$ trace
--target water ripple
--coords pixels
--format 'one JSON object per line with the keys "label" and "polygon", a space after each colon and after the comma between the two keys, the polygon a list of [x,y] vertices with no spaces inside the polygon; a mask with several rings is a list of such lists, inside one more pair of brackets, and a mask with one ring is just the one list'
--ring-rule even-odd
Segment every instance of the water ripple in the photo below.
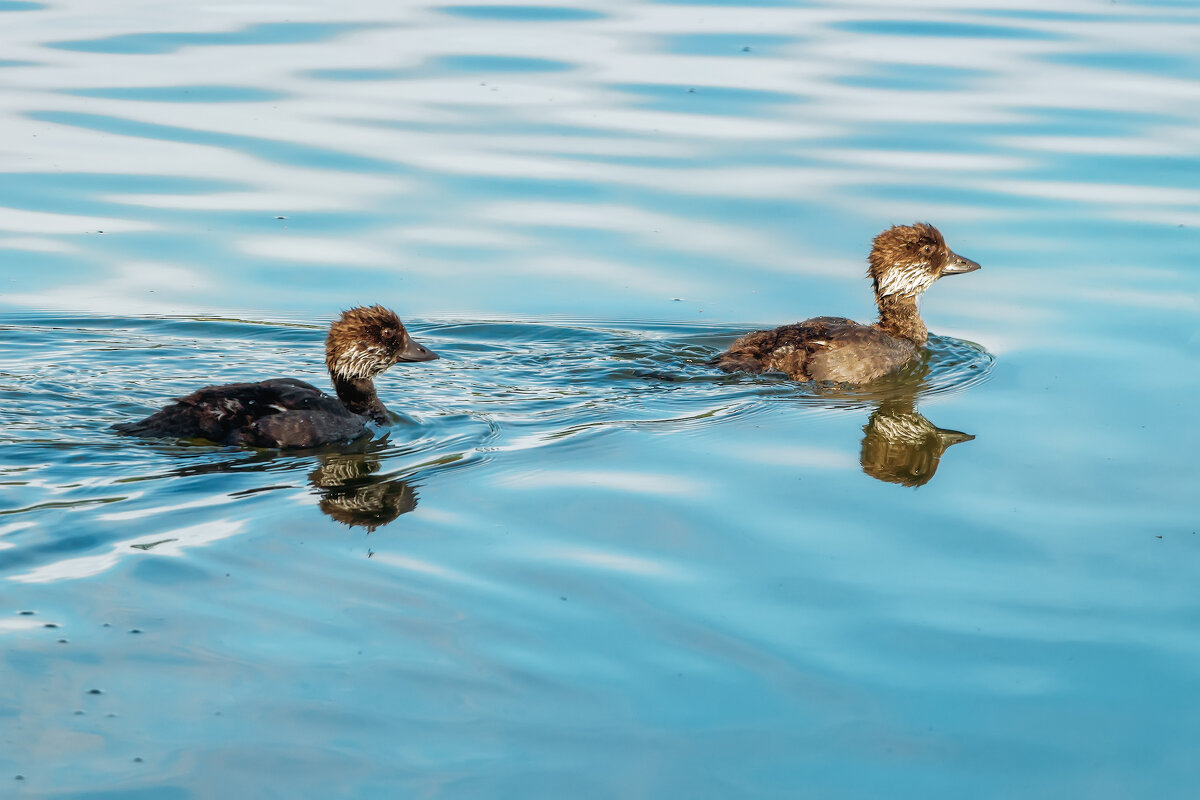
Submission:
{"label": "water ripple", "polygon": [[186,47],[208,47],[294,44],[326,41],[346,32],[364,28],[362,24],[336,23],[310,23],[288,22],[254,24],[237,31],[204,33],[196,32],[122,34],[101,38],[51,42],[45,43],[46,47],[78,52],[136,55],[157,55],[171,53]]}
{"label": "water ripple", "polygon": [[[560,473],[528,481],[522,466],[508,463],[515,454],[635,428],[667,433],[696,431],[731,418],[765,414],[775,403],[795,404],[797,413],[852,413],[894,400],[960,391],[984,379],[993,360],[980,346],[936,336],[924,356],[900,373],[863,390],[800,385],[779,376],[724,375],[705,363],[742,330],[722,326],[578,322],[412,322],[412,331],[444,356],[438,363],[393,369],[378,381],[382,397],[402,418],[375,441],[352,448],[323,448],[312,453],[243,452],[233,448],[121,439],[107,429],[114,422],[143,415],[160,404],[204,384],[291,374],[325,386],[321,357],[323,330],[315,325],[208,319],[8,315],[0,320],[6,369],[0,376],[3,455],[0,466],[15,506],[2,513],[23,521],[104,504],[112,508],[91,518],[105,531],[57,542],[48,555],[92,550],[105,541],[121,553],[125,521],[154,525],[181,512],[244,520],[248,510],[215,509],[231,503],[261,506],[267,495],[309,486],[327,515],[348,524],[373,528],[416,506],[415,488],[433,476],[490,463],[494,480],[546,487],[587,483],[663,494],[693,490],[644,473]],[[113,556],[90,556],[65,572],[38,567],[20,580],[94,573],[116,563]],[[9,563],[26,565],[36,550],[26,549]]]}
{"label": "water ripple", "polygon": [[[1197,546],[1195,488],[1197,173],[1197,11],[1192,1],[889,4],[762,0],[621,0],[206,4],[0,1],[0,599],[0,783],[36,796],[229,794],[339,797],[614,796],[935,796],[1176,796],[1194,784]],[[378,383],[398,421],[355,447],[279,453],[117,437],[107,429],[206,383],[294,375],[326,387],[320,322],[340,308],[377,300],[397,307],[444,360],[390,371]],[[705,362],[745,330],[830,312],[866,320],[873,312],[862,260],[881,227],[927,219],[985,269],[931,290],[922,312],[941,337],[901,373],[859,390],[713,372]],[[1125,391],[1114,383],[1132,364],[1148,389]]]}

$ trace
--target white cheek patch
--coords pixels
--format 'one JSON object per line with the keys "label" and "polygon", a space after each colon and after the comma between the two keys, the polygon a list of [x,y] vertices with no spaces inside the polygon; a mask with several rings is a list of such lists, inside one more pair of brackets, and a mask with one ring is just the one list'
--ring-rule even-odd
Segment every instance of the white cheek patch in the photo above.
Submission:
{"label": "white cheek patch", "polygon": [[878,282],[880,296],[894,295],[911,296],[918,295],[926,290],[936,280],[936,276],[930,273],[926,263],[918,263],[900,266],[895,266],[889,269],[881,275]]}
{"label": "white cheek patch", "polygon": [[355,346],[340,354],[334,363],[332,371],[336,376],[350,380],[374,377],[391,365],[383,346],[356,344]]}

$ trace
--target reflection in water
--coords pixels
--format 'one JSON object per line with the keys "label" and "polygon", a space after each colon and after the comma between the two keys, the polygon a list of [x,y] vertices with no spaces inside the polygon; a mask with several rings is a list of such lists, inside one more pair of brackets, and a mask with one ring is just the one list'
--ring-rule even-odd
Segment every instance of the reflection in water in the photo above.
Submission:
{"label": "reflection in water", "polygon": [[334,454],[320,457],[321,464],[309,474],[309,482],[320,492],[320,510],[335,520],[351,527],[364,527],[369,532],[394,521],[397,517],[414,509],[417,504],[417,496],[413,487],[404,480],[377,475],[382,461],[368,453]]}
{"label": "reflection in water", "polygon": [[[835,3],[756,0],[380,3],[210,3],[200,15],[184,5],[108,0],[101,15],[82,2],[0,0],[0,305],[28,310],[0,316],[0,779],[2,795],[57,796],[262,796],[796,796],[874,797],[1179,796],[1196,781],[1197,547],[1194,494],[1195,267],[1200,215],[1196,2]],[[388,380],[387,393],[417,419],[342,479],[315,474],[327,452],[259,455],[118,440],[103,428],[142,410],[135,375],[163,392],[280,373],[324,383],[314,320],[367,299],[399,303],[449,356],[427,380]],[[1009,369],[985,386],[991,356],[950,341],[904,405],[898,386],[836,398],[776,378],[710,375],[699,364],[750,326],[825,310],[867,314],[860,250],[882,224],[933,218],[996,268],[929,298],[940,328],[1002,352]],[[419,533],[364,562],[364,529],[330,521],[317,505],[390,517],[404,493],[398,477],[418,485],[420,509],[382,532]],[[919,410],[982,440],[958,451],[895,432]],[[1135,361],[1152,379],[1134,391],[1114,390],[1111,364]],[[865,484],[854,454],[871,475],[939,480],[920,490]],[[225,460],[213,474],[175,477],[174,468]]]}
{"label": "reflection in water", "polygon": [[905,398],[881,402],[864,426],[860,462],[865,473],[879,480],[914,487],[923,485],[933,478],[941,458],[947,448],[954,444],[974,439],[973,435],[953,430],[939,428],[915,410],[915,394]]}
{"label": "reflection in water", "polygon": [[[371,532],[392,522],[401,515],[413,510],[418,503],[415,488],[405,480],[378,474],[384,464],[378,454],[387,449],[388,438],[352,444],[353,450],[332,450],[313,451],[320,464],[306,476],[319,497],[319,509],[331,518],[350,527],[362,527]],[[171,474],[179,477],[211,473],[248,471],[267,473],[284,457],[277,451],[262,450],[239,456],[235,459],[181,467]],[[293,487],[284,483],[267,485],[231,493],[232,498]]]}
{"label": "reflection in water", "polygon": [[848,400],[857,403],[868,402],[875,407],[863,429],[860,463],[865,474],[879,480],[911,487],[922,486],[932,479],[946,450],[952,445],[975,439],[973,435],[954,430],[938,428],[916,410],[917,398],[939,392],[938,382],[948,375],[965,376],[958,388],[971,385],[972,381],[982,379],[987,373],[972,357],[984,352],[973,344],[943,337],[934,337],[920,355],[896,372],[864,386],[839,388],[831,392],[821,392],[823,399]]}

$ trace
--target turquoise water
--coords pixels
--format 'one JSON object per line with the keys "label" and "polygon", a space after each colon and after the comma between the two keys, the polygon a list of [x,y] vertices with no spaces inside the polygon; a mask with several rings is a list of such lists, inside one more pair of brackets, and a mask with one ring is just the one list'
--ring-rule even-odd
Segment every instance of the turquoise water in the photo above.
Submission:
{"label": "turquoise water", "polygon": [[[940,4],[607,2],[426,5],[364,2],[192,6],[0,2],[0,796],[75,798],[336,797],[1189,798],[1200,775],[1200,638],[1196,398],[1200,389],[1200,55],[1200,10],[1193,2]],[[376,301],[394,308],[443,360],[392,369],[378,388],[401,422],[360,446],[283,454],[117,438],[107,429],[204,383],[294,375],[323,386],[322,329],[341,308]],[[743,331],[821,314],[873,317],[864,256],[876,231],[918,219],[934,222],[982,271],[937,283],[921,306],[934,338],[922,361],[876,386],[852,391],[796,386],[777,376],[716,375],[703,363]]]}

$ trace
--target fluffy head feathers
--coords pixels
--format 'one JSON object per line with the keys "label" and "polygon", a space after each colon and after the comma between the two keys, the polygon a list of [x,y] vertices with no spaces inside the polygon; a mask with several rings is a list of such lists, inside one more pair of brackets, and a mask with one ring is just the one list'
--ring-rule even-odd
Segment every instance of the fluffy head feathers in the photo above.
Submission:
{"label": "fluffy head feathers", "polygon": [[915,223],[910,226],[893,226],[876,236],[869,257],[869,272],[877,297],[896,295],[914,297],[922,293],[940,277],[942,267],[952,254],[939,231],[928,223]]}
{"label": "fluffy head feathers", "polygon": [[326,342],[326,364],[332,376],[346,380],[367,379],[374,377],[396,363],[409,342],[408,333],[395,313],[379,305],[358,307],[347,310],[330,327]]}

